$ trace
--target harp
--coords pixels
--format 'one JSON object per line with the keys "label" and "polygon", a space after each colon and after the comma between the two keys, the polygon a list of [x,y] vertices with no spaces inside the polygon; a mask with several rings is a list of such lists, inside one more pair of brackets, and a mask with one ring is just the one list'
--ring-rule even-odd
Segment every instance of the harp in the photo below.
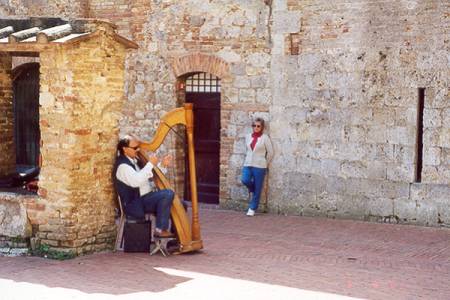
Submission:
{"label": "harp", "polygon": [[[199,250],[203,248],[203,244],[201,238],[198,211],[198,205],[194,145],[193,134],[194,126],[193,113],[193,104],[187,103],[182,107],[174,109],[163,116],[154,136],[150,142],[140,142],[140,149],[154,152],[160,147],[172,127],[176,125],[181,124],[186,127],[188,150],[189,178],[192,206],[192,219],[190,223],[187,214],[176,192],[171,210],[171,217],[176,230],[180,246],[178,251],[182,253]],[[168,180],[159,168],[155,167],[153,178],[156,186],[160,189],[172,189]]]}

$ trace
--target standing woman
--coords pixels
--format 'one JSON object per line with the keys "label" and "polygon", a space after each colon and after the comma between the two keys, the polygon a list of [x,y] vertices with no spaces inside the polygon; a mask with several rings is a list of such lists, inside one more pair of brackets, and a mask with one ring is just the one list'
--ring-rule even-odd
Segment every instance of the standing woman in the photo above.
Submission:
{"label": "standing woman", "polygon": [[254,216],[259,204],[264,181],[268,166],[273,157],[273,147],[270,139],[268,135],[264,133],[265,123],[263,118],[256,118],[252,125],[253,129],[253,133],[247,135],[245,140],[246,146],[246,155],[243,168],[241,181],[248,189],[249,193],[252,193],[252,195],[246,216]]}

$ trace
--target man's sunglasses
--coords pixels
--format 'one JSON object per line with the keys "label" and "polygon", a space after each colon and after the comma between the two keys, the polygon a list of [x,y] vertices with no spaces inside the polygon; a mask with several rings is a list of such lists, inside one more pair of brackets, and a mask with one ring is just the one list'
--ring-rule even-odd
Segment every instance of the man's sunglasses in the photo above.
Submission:
{"label": "man's sunglasses", "polygon": [[252,124],[252,127],[261,128],[261,125],[257,124]]}

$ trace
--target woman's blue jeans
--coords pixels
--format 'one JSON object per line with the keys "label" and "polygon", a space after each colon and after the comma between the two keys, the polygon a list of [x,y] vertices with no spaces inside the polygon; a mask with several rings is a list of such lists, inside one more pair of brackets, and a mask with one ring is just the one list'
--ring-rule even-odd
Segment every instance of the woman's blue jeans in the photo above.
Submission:
{"label": "woman's blue jeans", "polygon": [[250,193],[254,193],[249,204],[249,208],[256,211],[259,205],[261,193],[263,188],[264,180],[267,168],[261,168],[244,166],[243,168],[241,181],[248,189]]}

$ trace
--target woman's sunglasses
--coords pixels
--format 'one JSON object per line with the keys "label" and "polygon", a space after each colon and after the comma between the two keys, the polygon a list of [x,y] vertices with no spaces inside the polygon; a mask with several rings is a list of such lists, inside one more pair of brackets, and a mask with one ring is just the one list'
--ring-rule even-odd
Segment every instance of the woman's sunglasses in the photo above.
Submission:
{"label": "woman's sunglasses", "polygon": [[128,146],[128,148],[130,148],[134,150],[138,150],[139,148],[139,146],[132,147]]}
{"label": "woman's sunglasses", "polygon": [[261,125],[257,124],[252,124],[252,127],[261,128]]}

